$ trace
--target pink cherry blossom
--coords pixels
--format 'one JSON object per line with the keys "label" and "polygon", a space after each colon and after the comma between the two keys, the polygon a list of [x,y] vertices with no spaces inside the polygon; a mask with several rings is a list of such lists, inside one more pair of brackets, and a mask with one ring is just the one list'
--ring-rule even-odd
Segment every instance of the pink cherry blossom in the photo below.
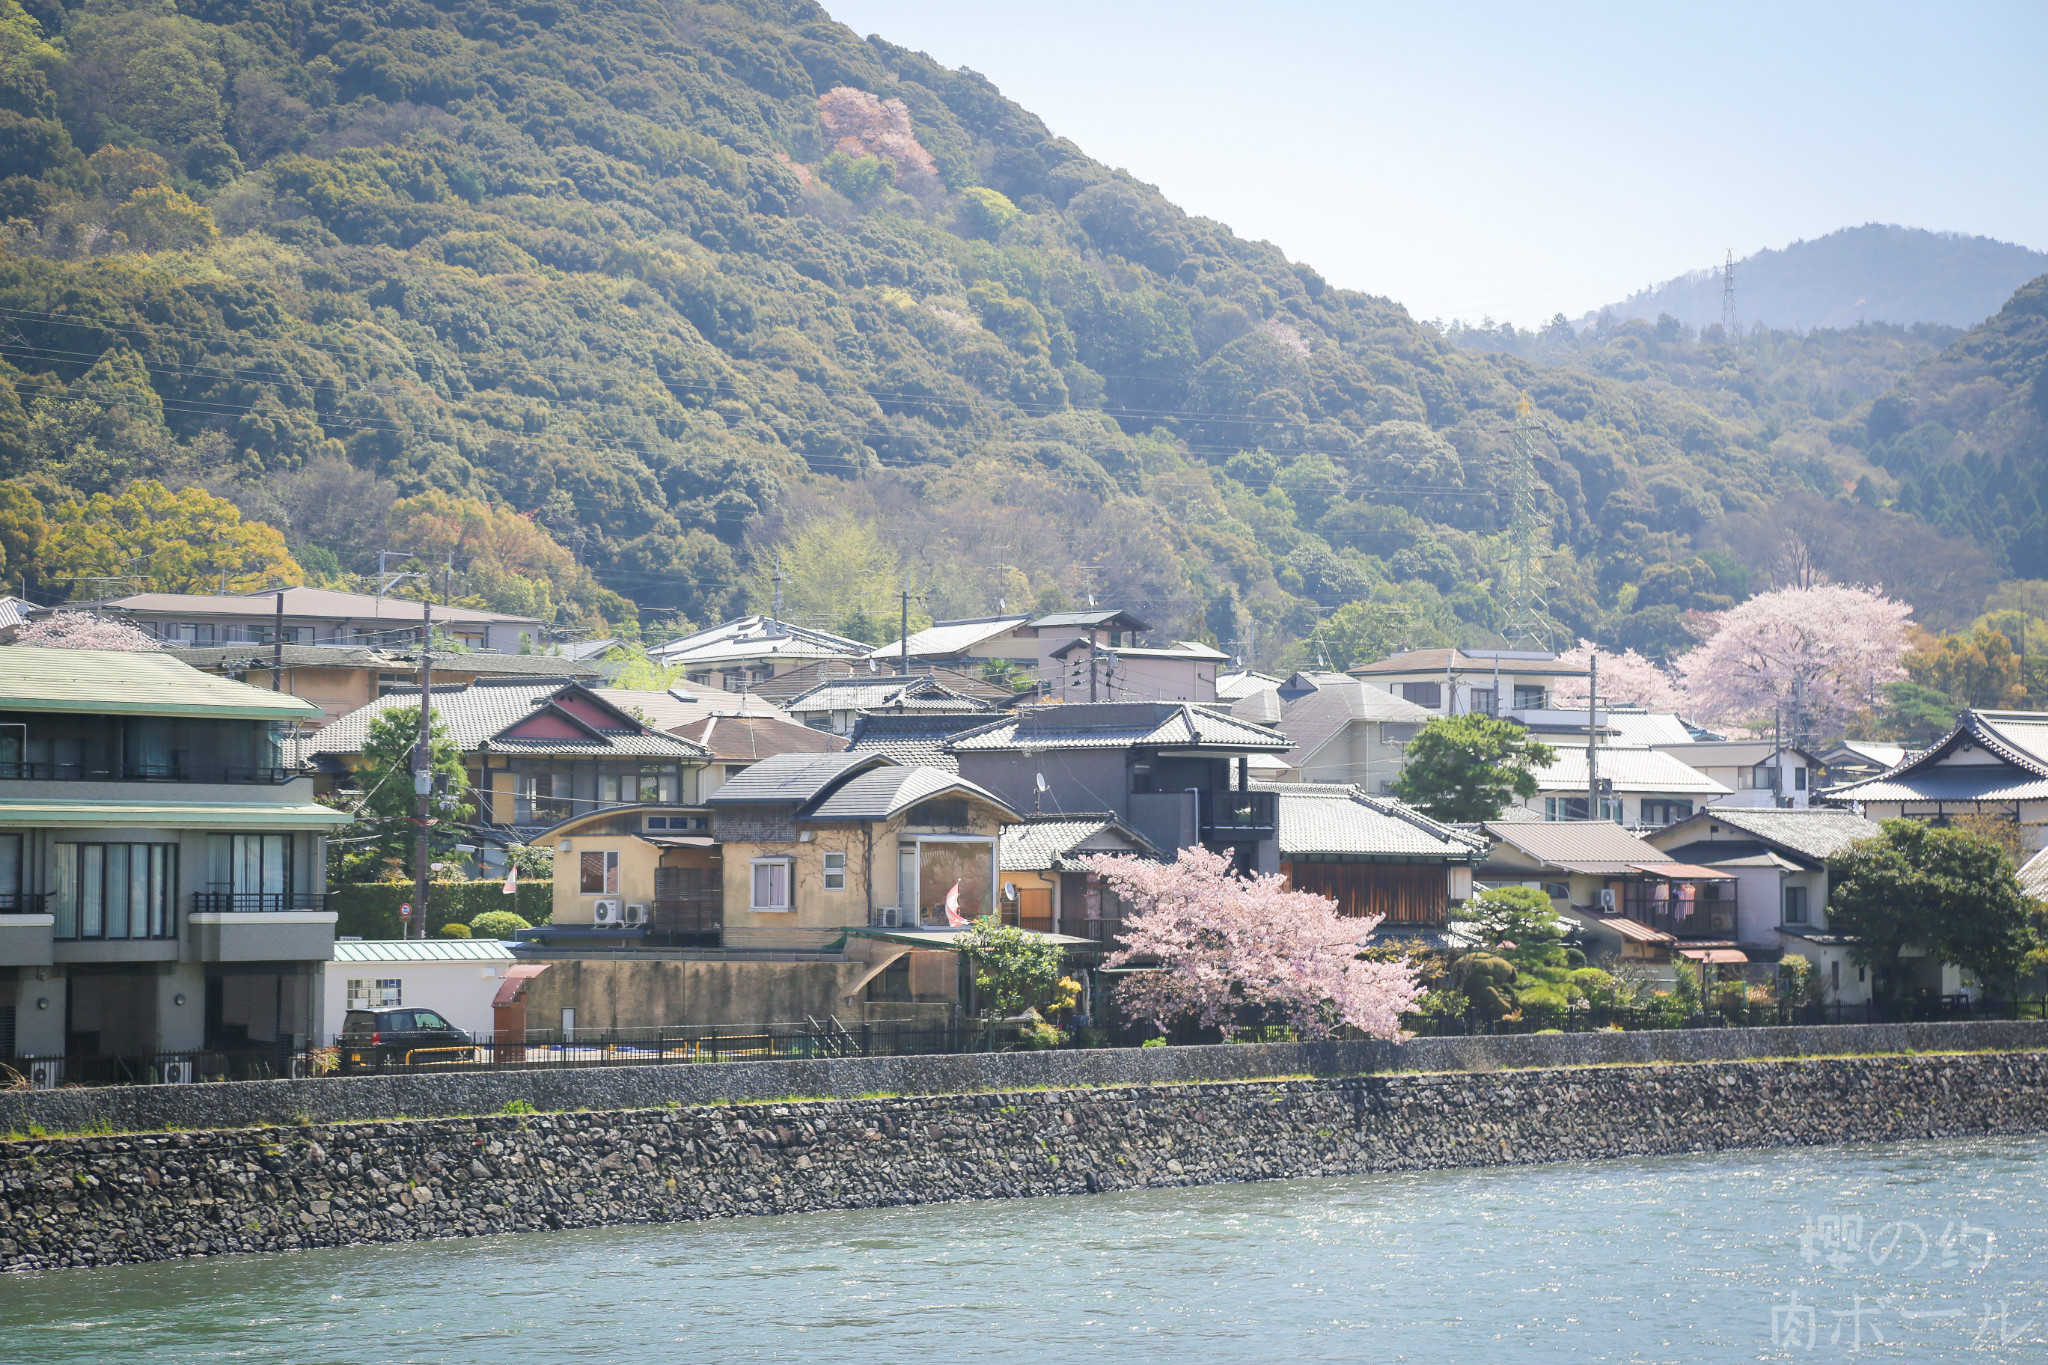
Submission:
{"label": "pink cherry blossom", "polygon": [[59,611],[32,622],[17,632],[12,644],[35,647],[133,652],[152,652],[162,648],[157,638],[128,623],[90,611]]}
{"label": "pink cherry blossom", "polygon": [[1838,735],[1855,715],[1876,703],[1882,686],[1905,675],[1899,661],[1907,648],[1906,629],[1911,607],[1864,588],[1827,583],[1766,592],[1710,619],[1710,631],[1702,646],[1676,661],[1700,718],[1767,726],[1780,715],[1788,738],[1816,739]]}
{"label": "pink cherry blossom", "polygon": [[[1591,641],[1581,639],[1577,647],[1558,656],[1561,663],[1585,665],[1598,653],[1598,702],[1602,705],[1637,707],[1650,711],[1684,713],[1689,709],[1687,696],[1676,678],[1668,670],[1631,648],[1619,654],[1599,650]],[[1554,704],[1561,708],[1583,708],[1587,701],[1588,679],[1572,677],[1559,679],[1553,692]]]}
{"label": "pink cherry blossom", "polygon": [[1121,949],[1104,959],[1107,967],[1157,963],[1157,969],[1130,973],[1117,988],[1118,1003],[1128,1012],[1162,1026],[1181,1018],[1234,1033],[1240,1008],[1255,1007],[1295,1028],[1302,1037],[1324,1037],[1339,1023],[1383,1039],[1400,1037],[1399,1016],[1422,995],[1413,971],[1407,964],[1359,960],[1380,918],[1341,918],[1332,899],[1287,888],[1283,876],[1237,877],[1227,857],[1189,846],[1171,864],[1102,854],[1084,861],[1125,903]]}

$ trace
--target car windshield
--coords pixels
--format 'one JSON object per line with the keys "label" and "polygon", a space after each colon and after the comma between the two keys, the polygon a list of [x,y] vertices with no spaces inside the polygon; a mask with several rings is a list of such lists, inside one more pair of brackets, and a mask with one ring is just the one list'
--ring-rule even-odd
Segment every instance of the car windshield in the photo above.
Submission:
{"label": "car windshield", "polygon": [[416,1015],[416,1029],[446,1029],[450,1027],[441,1017],[430,1011],[419,1011]]}

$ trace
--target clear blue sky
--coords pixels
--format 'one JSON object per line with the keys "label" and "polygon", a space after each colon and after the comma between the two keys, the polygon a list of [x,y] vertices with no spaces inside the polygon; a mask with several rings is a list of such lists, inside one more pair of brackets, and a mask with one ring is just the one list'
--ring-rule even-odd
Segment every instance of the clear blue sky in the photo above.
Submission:
{"label": "clear blue sky", "polygon": [[1095,157],[1156,185],[1183,208],[1276,244],[1338,285],[1393,296],[1420,317],[1507,318],[1528,326],[1561,311],[1572,316],[1689,269],[1870,221],[1980,234],[2048,250],[2048,0],[1923,3],[1254,3],[1248,0],[823,0],[841,23],[980,73]]}

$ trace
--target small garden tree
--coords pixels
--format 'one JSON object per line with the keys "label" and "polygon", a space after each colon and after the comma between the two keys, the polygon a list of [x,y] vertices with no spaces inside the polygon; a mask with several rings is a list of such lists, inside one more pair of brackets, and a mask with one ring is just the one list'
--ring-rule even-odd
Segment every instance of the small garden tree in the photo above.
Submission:
{"label": "small garden tree", "polygon": [[2022,967],[2032,945],[2027,904],[2009,858],[1993,839],[1962,829],[1943,829],[1905,818],[1884,821],[1879,835],[1859,841],[1829,859],[1830,891],[1827,913],[1830,931],[1852,937],[1851,958],[1872,971],[1875,994],[1892,999],[1904,992],[1906,973],[1899,963],[1906,948],[1918,948],[1975,972],[1986,984],[2008,984]]}
{"label": "small garden tree", "polygon": [[1060,945],[1045,936],[998,922],[992,915],[974,919],[961,939],[961,947],[974,961],[976,989],[1000,1017],[1013,1017],[1035,1006],[1059,999],[1064,953]]}
{"label": "small garden tree", "polygon": [[1534,772],[1556,760],[1555,748],[1531,738],[1527,730],[1515,723],[1473,713],[1429,721],[1407,748],[1407,764],[1395,785],[1396,796],[1436,819],[1448,821],[1493,820],[1513,798],[1532,798],[1538,790]]}
{"label": "small garden tree", "polygon": [[1228,857],[1189,846],[1170,864],[1104,854],[1086,860],[1126,904],[1121,948],[1104,960],[1107,967],[1156,963],[1156,969],[1131,973],[1118,988],[1118,1001],[1126,1010],[1163,1028],[1183,1018],[1233,1035],[1245,1010],[1257,1010],[1309,1037],[1323,1037],[1342,1024],[1377,1037],[1398,1037],[1400,1014],[1412,1008],[1422,992],[1414,968],[1406,962],[1362,959],[1379,918],[1344,918],[1329,898],[1287,889],[1282,876],[1237,877]]}
{"label": "small garden tree", "polygon": [[[338,881],[360,881],[400,874],[416,833],[411,822],[417,805],[412,772],[412,756],[419,726],[419,707],[394,706],[373,718],[362,752],[363,765],[353,774],[363,795],[350,805],[357,811],[357,823],[330,846],[342,852],[342,866],[330,870]],[[431,730],[430,768],[445,793],[435,796],[433,815],[443,822],[466,821],[475,815],[460,750],[438,723]]]}

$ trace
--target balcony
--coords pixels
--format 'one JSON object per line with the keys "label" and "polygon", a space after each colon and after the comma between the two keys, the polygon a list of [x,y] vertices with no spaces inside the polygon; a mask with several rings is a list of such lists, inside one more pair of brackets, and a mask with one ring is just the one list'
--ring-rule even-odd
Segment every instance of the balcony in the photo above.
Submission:
{"label": "balcony", "polygon": [[192,896],[191,911],[195,914],[247,914],[324,911],[326,907],[326,894],[322,892],[194,892]]}
{"label": "balcony", "polygon": [[49,913],[47,906],[49,898],[45,893],[0,892],[0,915],[40,915]]}
{"label": "balcony", "polygon": [[1272,792],[1226,792],[1204,793],[1201,799],[1201,838],[1205,841],[1258,841],[1277,837],[1277,794]]}
{"label": "balcony", "polygon": [[206,766],[183,765],[102,765],[29,762],[0,762],[0,780],[237,784],[246,785],[280,785],[308,773],[285,767]]}

